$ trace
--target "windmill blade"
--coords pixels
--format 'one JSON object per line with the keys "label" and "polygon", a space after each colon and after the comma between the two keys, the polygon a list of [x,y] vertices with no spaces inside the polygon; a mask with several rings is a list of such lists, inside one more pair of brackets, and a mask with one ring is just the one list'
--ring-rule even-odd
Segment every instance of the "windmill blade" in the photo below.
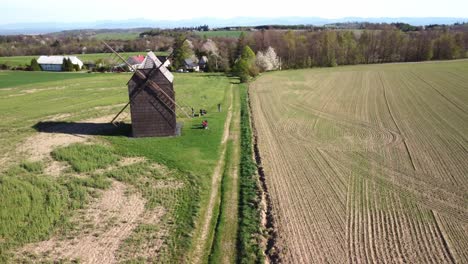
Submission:
{"label": "windmill blade", "polygon": [[130,68],[128,69],[134,69],[135,71],[135,68],[129,63],[116,51],[108,44],[104,41],[101,42],[116,56]]}
{"label": "windmill blade", "polygon": [[131,101],[129,101],[118,113],[112,120],[111,123],[114,124],[114,122],[126,108],[127,108]]}

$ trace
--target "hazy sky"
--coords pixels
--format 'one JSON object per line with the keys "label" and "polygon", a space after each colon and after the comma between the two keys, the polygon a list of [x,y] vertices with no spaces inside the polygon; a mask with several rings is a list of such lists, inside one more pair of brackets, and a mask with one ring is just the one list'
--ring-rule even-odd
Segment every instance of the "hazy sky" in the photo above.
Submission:
{"label": "hazy sky", "polygon": [[338,18],[351,16],[362,17],[468,17],[468,0],[387,0],[383,1],[373,0],[321,0],[317,1],[297,0],[278,1],[274,0],[232,0],[228,1],[210,0],[201,1],[197,0],[111,0],[77,0],[73,1],[63,0],[0,0],[0,24],[27,22],[92,22],[102,20],[118,20],[138,18],[173,20],[197,17],[215,17],[226,18],[242,16],[268,17],[287,16],[310,16],[328,18]]}

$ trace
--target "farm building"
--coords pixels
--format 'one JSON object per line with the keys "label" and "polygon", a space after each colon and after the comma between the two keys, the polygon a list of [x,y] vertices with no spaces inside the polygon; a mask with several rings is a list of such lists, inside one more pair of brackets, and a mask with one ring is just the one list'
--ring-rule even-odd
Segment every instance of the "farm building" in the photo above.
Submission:
{"label": "farm building", "polygon": [[62,71],[62,66],[64,58],[66,59],[70,59],[73,65],[78,65],[80,70],[83,66],[83,62],[75,56],[40,56],[38,60],[37,61],[43,71]]}
{"label": "farm building", "polygon": [[176,116],[175,93],[173,87],[173,82],[174,78],[172,74],[155,55],[153,52],[149,52],[133,76],[128,83],[128,89],[130,101],[130,108],[132,124],[132,132],[134,137],[167,136],[175,136],[177,131]]}

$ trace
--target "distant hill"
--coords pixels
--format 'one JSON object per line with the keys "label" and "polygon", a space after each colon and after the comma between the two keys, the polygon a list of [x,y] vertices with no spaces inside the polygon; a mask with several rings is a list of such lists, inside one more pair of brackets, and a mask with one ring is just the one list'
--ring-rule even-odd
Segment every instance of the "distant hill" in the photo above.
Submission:
{"label": "distant hill", "polygon": [[283,25],[293,25],[302,24],[320,26],[327,24],[337,23],[354,22],[389,23],[402,22],[417,26],[433,24],[452,24],[458,22],[468,22],[468,18],[434,17],[417,18],[411,17],[389,18],[384,17],[380,18],[345,17],[346,18],[330,19],[315,17],[279,17],[275,18],[247,17],[239,17],[226,19],[205,17],[206,18],[197,18],[181,20],[159,20],[137,19],[109,21],[102,21],[79,23],[61,23],[57,22],[43,23],[20,23],[0,25],[0,35],[25,34],[41,34],[57,32],[65,30],[92,29],[117,29],[140,28],[165,28],[192,27],[202,25],[207,25],[213,28],[218,27],[241,26],[252,26],[278,24]]}

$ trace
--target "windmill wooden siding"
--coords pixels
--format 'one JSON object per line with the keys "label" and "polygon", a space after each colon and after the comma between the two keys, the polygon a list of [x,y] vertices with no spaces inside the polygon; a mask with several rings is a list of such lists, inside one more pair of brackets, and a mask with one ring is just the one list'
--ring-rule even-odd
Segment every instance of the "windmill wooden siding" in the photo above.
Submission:
{"label": "windmill wooden siding", "polygon": [[[129,97],[132,99],[130,105],[132,124],[132,132],[134,137],[172,136],[176,135],[176,118],[174,100],[175,102],[175,94],[172,81],[167,78],[167,73],[165,74],[157,67],[158,63],[154,63],[154,70],[148,69],[137,69],[147,77],[146,79],[135,73],[128,84]],[[151,81],[162,89],[164,93],[152,86]]]}

